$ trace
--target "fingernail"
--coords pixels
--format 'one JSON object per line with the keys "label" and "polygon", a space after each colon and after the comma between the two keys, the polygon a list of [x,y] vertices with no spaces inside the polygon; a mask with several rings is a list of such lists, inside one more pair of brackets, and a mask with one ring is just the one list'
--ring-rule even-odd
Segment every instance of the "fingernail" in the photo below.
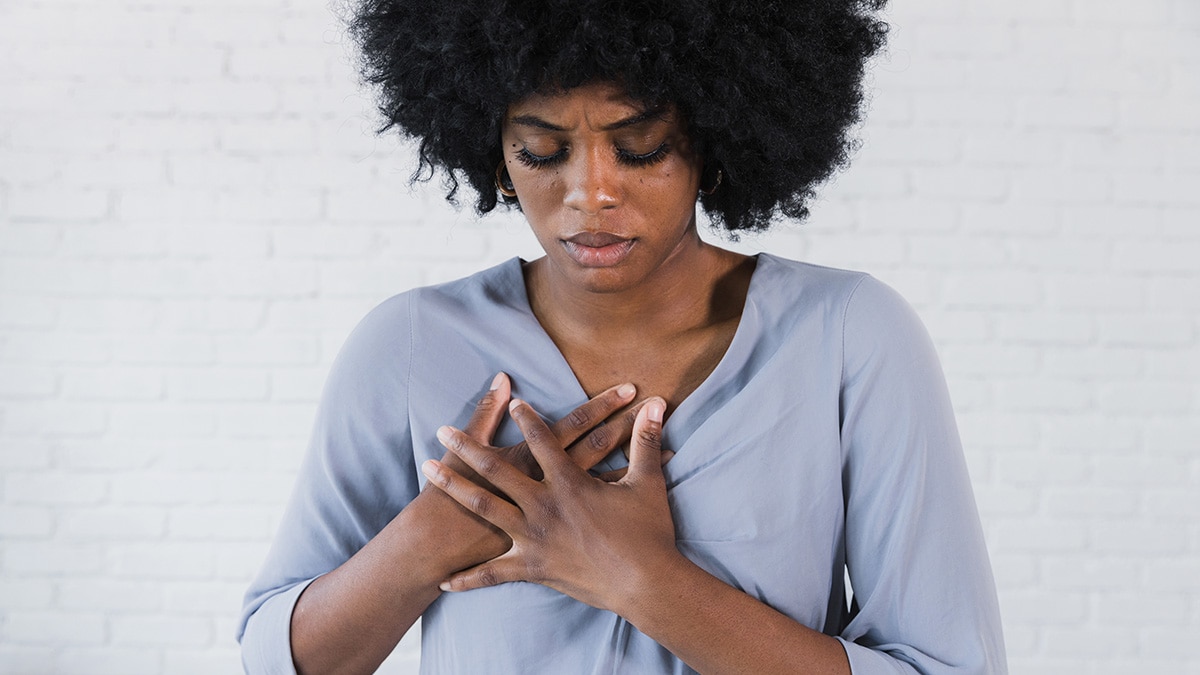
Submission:
{"label": "fingernail", "polygon": [[442,591],[447,592],[451,591],[451,585],[449,581],[444,581],[439,584],[439,589]]}
{"label": "fingernail", "polygon": [[421,463],[421,470],[424,475],[431,480],[434,479],[437,473],[437,464],[431,459]]}
{"label": "fingernail", "polygon": [[661,399],[657,399],[650,401],[647,405],[647,414],[650,421],[658,423],[661,423],[665,406]]}
{"label": "fingernail", "polygon": [[626,383],[617,388],[617,394],[623,399],[631,397],[636,393],[636,387],[630,383]]}
{"label": "fingernail", "polygon": [[494,378],[491,383],[489,391],[493,391],[497,390],[500,386],[502,382],[505,375],[503,372],[499,372]]}
{"label": "fingernail", "polygon": [[452,436],[451,428],[447,426],[441,426],[437,431],[437,437],[440,441],[444,443],[449,442]]}
{"label": "fingernail", "polygon": [[510,412],[514,411],[520,403],[520,399],[515,399],[515,398],[510,401],[508,408]]}

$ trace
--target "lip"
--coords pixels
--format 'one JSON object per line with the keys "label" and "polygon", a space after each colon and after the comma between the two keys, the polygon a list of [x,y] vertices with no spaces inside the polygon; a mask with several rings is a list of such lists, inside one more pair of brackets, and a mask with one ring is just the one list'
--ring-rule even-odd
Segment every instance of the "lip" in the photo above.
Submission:
{"label": "lip", "polygon": [[565,250],[576,263],[585,267],[610,267],[619,264],[627,258],[636,243],[636,238],[626,238],[616,234],[607,232],[582,232],[561,240]]}

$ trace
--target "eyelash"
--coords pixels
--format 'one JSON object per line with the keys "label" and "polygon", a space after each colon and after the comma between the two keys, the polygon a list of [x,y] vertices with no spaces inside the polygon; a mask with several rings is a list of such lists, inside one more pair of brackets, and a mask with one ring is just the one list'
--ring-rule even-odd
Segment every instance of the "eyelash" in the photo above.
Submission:
{"label": "eyelash", "polygon": [[[643,154],[636,154],[617,148],[616,153],[619,162],[631,167],[643,167],[650,166],[664,160],[669,152],[668,145],[665,141],[653,151]],[[536,155],[526,148],[522,148],[516,153],[516,158],[525,165],[535,169],[548,168],[562,163],[567,157],[566,147],[551,155],[545,156]]]}

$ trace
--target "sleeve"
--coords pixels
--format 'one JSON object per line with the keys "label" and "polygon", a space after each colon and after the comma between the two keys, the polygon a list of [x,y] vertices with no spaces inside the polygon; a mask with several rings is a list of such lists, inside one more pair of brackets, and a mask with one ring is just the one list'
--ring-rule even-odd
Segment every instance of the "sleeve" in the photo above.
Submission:
{"label": "sleeve", "polygon": [[841,424],[846,560],[853,596],[850,621],[840,635],[854,675],[882,673],[969,674],[1008,672],[994,582],[946,384],[933,345],[913,309],[895,291],[871,277],[864,277],[852,292],[844,316]]}
{"label": "sleeve", "polygon": [[301,465],[291,498],[263,567],[246,593],[237,637],[242,647],[242,661],[247,673],[294,674],[290,643],[290,615],[299,596],[313,579],[341,565],[375,536],[419,491],[409,424],[408,382],[412,345],[409,316],[410,293],[390,299],[370,312],[352,332],[334,362],[323,391],[307,454]]}

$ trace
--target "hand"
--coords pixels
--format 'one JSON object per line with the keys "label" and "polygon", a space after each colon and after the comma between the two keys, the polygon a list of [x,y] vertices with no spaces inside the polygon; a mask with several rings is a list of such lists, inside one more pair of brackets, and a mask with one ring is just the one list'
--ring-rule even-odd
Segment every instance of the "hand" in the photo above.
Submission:
{"label": "hand", "polygon": [[[581,469],[589,469],[630,438],[638,406],[614,417],[614,413],[629,404],[637,390],[629,384],[608,389],[577,408],[553,425],[551,430],[561,447],[570,445],[569,454]],[[474,565],[504,553],[512,545],[508,535],[460,506],[439,489],[427,487],[418,498],[418,508],[431,509],[423,519],[441,533],[440,540],[455,543],[454,549],[446,560],[447,572]],[[530,453],[526,442],[503,448],[494,448],[489,445],[511,398],[511,384],[504,372],[495,376],[490,389],[479,402],[466,428],[466,434],[479,446],[536,479],[542,478],[541,469]],[[484,489],[495,490],[459,458],[448,452],[442,459],[443,464],[450,467],[466,480],[477,481]],[[623,474],[623,469],[606,478],[615,480]]]}
{"label": "hand", "polygon": [[509,535],[513,546],[503,555],[456,574],[440,586],[444,590],[461,591],[513,581],[528,581],[546,585],[595,607],[616,611],[638,593],[639,581],[653,575],[641,573],[675,563],[680,556],[676,548],[674,528],[667,500],[660,448],[664,401],[653,397],[639,410],[633,429],[629,471],[622,479],[611,483],[594,478],[572,461],[555,432],[526,403],[514,399],[509,407],[545,477],[538,481],[462,432],[449,427],[439,429],[439,440],[476,472],[510,498],[512,503],[468,479],[445,463],[429,460],[421,466],[431,485],[436,485],[459,503]]}

